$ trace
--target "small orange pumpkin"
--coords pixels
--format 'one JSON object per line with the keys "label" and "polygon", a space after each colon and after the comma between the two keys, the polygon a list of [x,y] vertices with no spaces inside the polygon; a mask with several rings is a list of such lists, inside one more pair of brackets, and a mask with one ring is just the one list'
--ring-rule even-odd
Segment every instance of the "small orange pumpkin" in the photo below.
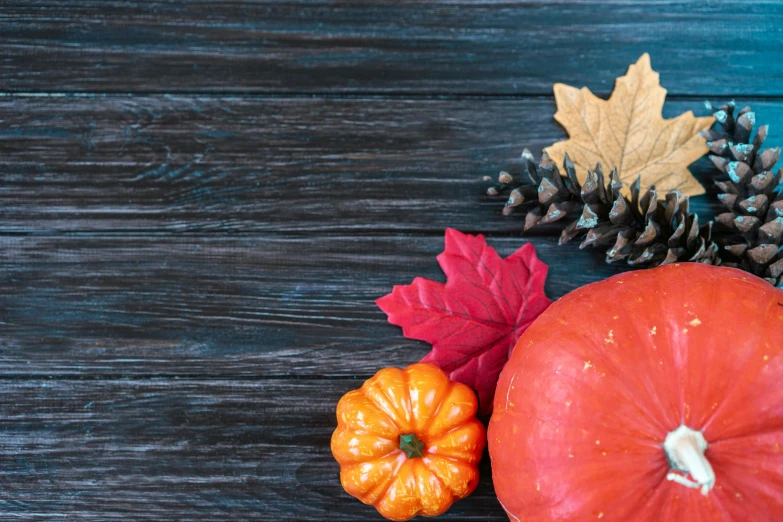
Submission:
{"label": "small orange pumpkin", "polygon": [[407,520],[417,515],[436,516],[446,512],[453,502],[471,494],[477,485],[479,475],[477,467],[486,443],[485,427],[475,417],[478,404],[475,394],[465,385],[450,381],[443,371],[431,364],[418,363],[401,370],[397,368],[384,368],[364,383],[362,387],[344,395],[337,405],[338,426],[331,439],[332,452],[341,467],[341,483],[349,494],[374,507],[386,518],[399,521]]}

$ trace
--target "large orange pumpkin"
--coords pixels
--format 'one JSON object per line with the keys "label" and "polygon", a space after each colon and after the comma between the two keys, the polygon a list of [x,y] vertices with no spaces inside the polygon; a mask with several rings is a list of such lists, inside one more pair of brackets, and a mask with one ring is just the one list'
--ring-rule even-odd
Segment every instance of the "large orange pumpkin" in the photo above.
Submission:
{"label": "large orange pumpkin", "polygon": [[499,379],[488,437],[496,493],[512,521],[567,521],[678,522],[783,521],[783,292],[752,275],[733,269],[686,263],[627,273],[578,289],[553,304],[519,340]]}

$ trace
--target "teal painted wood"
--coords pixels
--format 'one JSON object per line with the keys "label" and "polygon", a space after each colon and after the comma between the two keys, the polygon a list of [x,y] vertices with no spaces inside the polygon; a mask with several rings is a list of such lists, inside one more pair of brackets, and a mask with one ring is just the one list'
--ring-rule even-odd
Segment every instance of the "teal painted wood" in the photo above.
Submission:
{"label": "teal painted wood", "polygon": [[[114,236],[98,235],[5,237],[0,240],[0,252],[3,337],[0,341],[0,378],[25,376],[116,377],[124,376],[254,378],[370,377],[382,365],[403,366],[421,359],[428,351],[426,344],[402,338],[400,329],[389,324],[374,302],[398,284],[409,284],[415,276],[444,280],[435,258],[443,249],[443,235],[371,235],[285,236],[162,235],[140,236],[123,233]],[[554,299],[584,284],[618,273],[626,267],[605,265],[602,252],[580,252],[576,244],[558,248],[554,235],[531,238],[542,260],[551,265],[546,290]],[[523,239],[490,237],[488,241],[505,257],[523,245]]]}
{"label": "teal painted wood", "polygon": [[34,0],[3,2],[0,30],[4,42],[0,72],[0,91],[112,92],[403,93],[551,94],[553,82],[587,85],[596,93],[608,94],[616,78],[644,52],[651,52],[654,68],[661,73],[671,94],[734,96],[739,95],[783,96],[783,75],[778,46],[783,25],[783,7],[780,2],[666,1],[570,1],[500,2],[444,0],[417,2],[358,2],[288,1],[184,2]]}
{"label": "teal painted wood", "polygon": [[[186,379],[62,380],[45,378],[2,382],[2,466],[0,470],[0,516],[3,520],[212,520],[300,521],[305,520],[384,520],[370,507],[364,506],[344,493],[337,479],[339,468],[330,455],[329,442],[334,426],[334,403],[357,384],[351,380],[248,380]],[[487,460],[482,468],[484,479],[470,502],[455,506],[448,519],[463,521],[503,520],[504,515],[493,495]]]}
{"label": "teal painted wood", "polygon": [[[544,99],[324,99],[287,99],[262,97],[164,96],[45,98],[12,96],[0,99],[3,176],[0,191],[0,232],[17,234],[126,232],[175,233],[342,234],[411,233],[441,235],[445,227],[511,236],[520,235],[523,220],[501,215],[502,201],[483,196],[488,185],[483,176],[496,176],[501,168],[513,171],[524,146],[536,152],[566,136],[553,119],[554,102]],[[776,102],[753,102],[759,123],[771,123],[768,145],[783,144],[783,105]],[[699,100],[669,101],[664,112],[669,117],[690,110],[702,115],[709,114]],[[694,198],[694,207],[708,214],[720,207],[715,198]],[[710,187],[712,163],[704,159],[692,169]]]}

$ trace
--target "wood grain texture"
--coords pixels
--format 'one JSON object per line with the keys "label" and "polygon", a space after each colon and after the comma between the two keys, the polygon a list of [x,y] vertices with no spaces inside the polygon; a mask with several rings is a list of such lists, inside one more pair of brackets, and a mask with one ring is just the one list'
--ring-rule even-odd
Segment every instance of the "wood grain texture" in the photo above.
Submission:
{"label": "wood grain texture", "polygon": [[[443,237],[406,235],[303,237],[275,237],[135,236],[124,234],[113,237],[7,237],[0,240],[0,313],[3,335],[0,341],[0,376],[69,376],[89,378],[93,376],[210,376],[256,378],[370,377],[382,365],[406,366],[427,354],[428,345],[403,338],[399,328],[388,324],[373,300],[390,292],[394,284],[408,284],[416,275],[442,281],[444,277],[434,257],[443,250]],[[587,283],[624,270],[625,266],[606,266],[602,251],[580,252],[575,244],[558,248],[555,236],[532,238],[540,257],[551,266],[546,291],[553,299]],[[488,242],[505,257],[522,245],[522,238],[490,238]]]}
{"label": "wood grain texture", "polygon": [[[342,395],[359,384],[352,380],[173,380],[169,379],[87,380],[42,380],[2,381],[3,400],[0,404],[3,426],[0,448],[3,456],[0,470],[0,517],[4,520],[286,520],[383,520],[374,510],[345,495],[338,481],[339,468],[330,455],[329,441],[336,424],[333,407]],[[504,515],[493,494],[487,457],[479,488],[470,500],[456,505],[449,513],[448,520],[503,520]]]}
{"label": "wood grain texture", "polygon": [[331,92],[551,94],[555,82],[588,87],[595,93],[609,94],[615,79],[645,52],[652,52],[653,65],[671,94],[722,95],[783,95],[783,72],[775,39],[783,20],[783,10],[778,2],[667,1],[499,2],[442,0],[433,2],[331,2],[243,0],[230,2],[37,0],[4,2],[0,22],[3,49],[0,64],[0,91],[71,92],[283,92],[294,93]]}
{"label": "wood grain texture", "polygon": [[[488,184],[481,179],[506,167],[514,173],[516,160],[525,146],[537,152],[565,135],[552,118],[555,108],[550,100],[427,99],[423,100],[355,99],[290,99],[255,97],[150,97],[5,98],[0,101],[0,233],[132,232],[304,234],[406,232],[441,234],[445,227],[484,232],[518,234],[523,222],[500,215],[502,203],[482,196]],[[783,130],[783,105],[772,102],[752,102],[759,123],[772,123],[767,144],[780,144]],[[670,117],[691,109],[700,114],[701,104],[694,101],[672,101],[665,105],[664,116]],[[704,159],[691,170],[708,185],[712,164]],[[695,208],[708,213],[716,206],[715,198],[695,198]]]}

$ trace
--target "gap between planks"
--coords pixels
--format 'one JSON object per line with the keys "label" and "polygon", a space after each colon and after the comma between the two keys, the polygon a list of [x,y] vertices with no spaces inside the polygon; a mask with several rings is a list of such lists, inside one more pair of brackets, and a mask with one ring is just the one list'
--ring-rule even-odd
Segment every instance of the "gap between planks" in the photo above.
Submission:
{"label": "gap between planks", "polygon": [[[457,93],[444,91],[422,92],[401,92],[369,91],[346,93],[320,91],[306,92],[245,91],[241,92],[221,91],[151,91],[139,90],[124,92],[81,91],[0,91],[0,98],[120,98],[153,97],[237,98],[280,99],[309,99],[382,100],[386,99],[395,101],[416,100],[532,100],[554,100],[554,94],[531,93],[503,93],[473,92]],[[743,94],[734,94],[730,96],[718,93],[701,93],[697,94],[673,94],[666,97],[666,102],[687,101],[704,101],[719,102],[730,99],[737,99],[746,104],[757,102],[774,102],[783,101],[783,95]],[[595,95],[605,100],[610,95],[599,93]]]}

